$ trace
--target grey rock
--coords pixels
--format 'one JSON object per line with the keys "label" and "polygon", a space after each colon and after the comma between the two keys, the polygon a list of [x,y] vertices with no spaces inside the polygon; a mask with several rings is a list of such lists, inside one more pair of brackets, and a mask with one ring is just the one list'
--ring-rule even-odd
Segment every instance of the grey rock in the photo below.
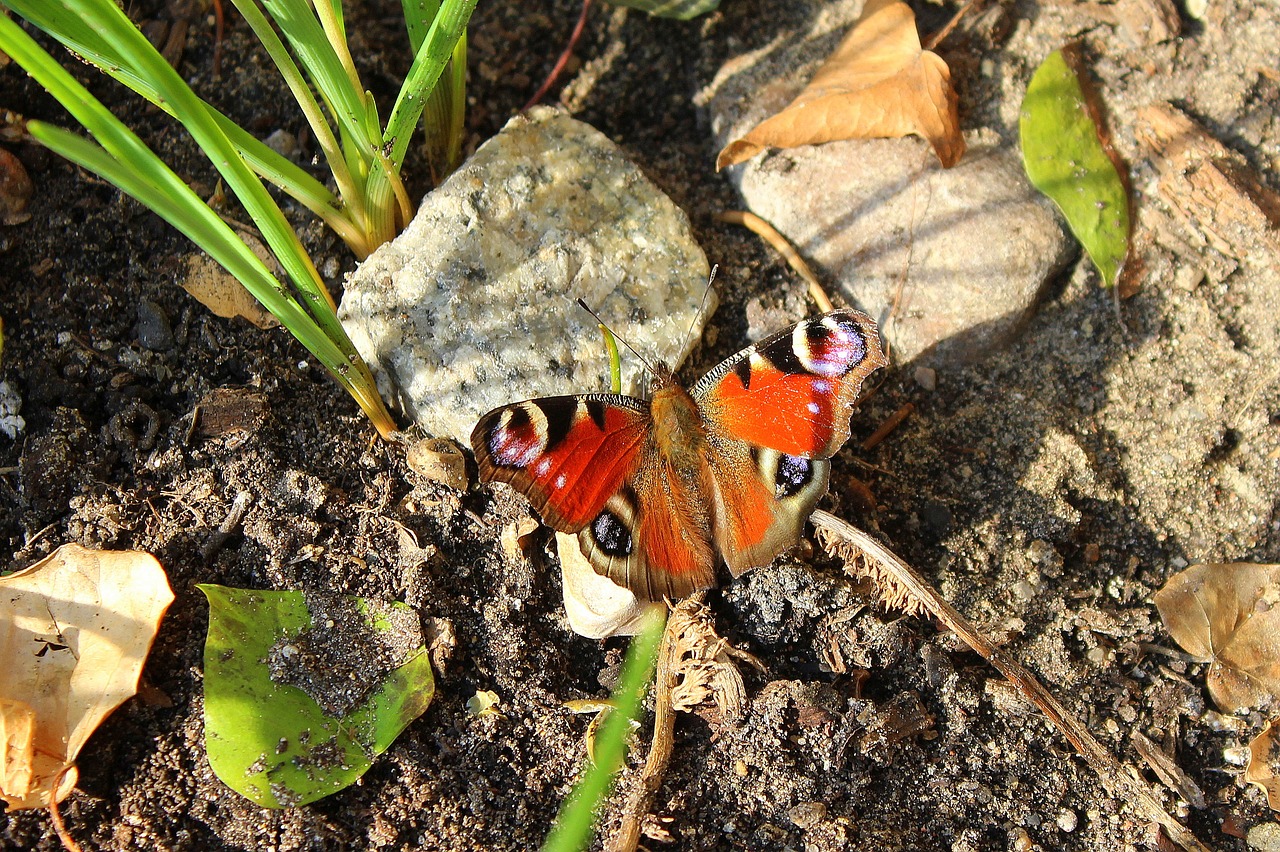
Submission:
{"label": "grey rock", "polygon": [[164,309],[152,300],[143,299],[138,302],[136,332],[139,344],[145,348],[154,351],[165,351],[173,348],[175,342],[169,319]]}
{"label": "grey rock", "polygon": [[[818,264],[820,276],[879,321],[898,360],[907,362],[928,351],[937,356],[929,361],[970,358],[1010,338],[1033,311],[1049,283],[1076,253],[1050,203],[1038,196],[1027,181],[1013,144],[990,130],[967,132],[968,151],[956,168],[942,169],[928,144],[917,138],[844,141],[766,153],[726,171],[750,210],[770,222],[808,259]],[[796,26],[780,31],[767,47],[742,54],[719,66],[699,94],[719,146],[725,145],[791,102],[856,19],[862,3],[809,4],[813,12],[791,16]]]}
{"label": "grey rock", "polygon": [[[526,397],[606,391],[607,362],[596,323],[573,302],[581,297],[643,356],[678,364],[698,338],[704,313],[714,309],[714,293],[706,294],[709,264],[691,234],[687,217],[598,131],[551,108],[538,108],[514,119],[425,200],[413,221],[397,239],[374,252],[349,279],[338,315],[359,351],[373,368],[381,392],[429,434],[454,437],[465,444],[478,417],[494,407]],[[634,393],[644,388],[645,375],[634,359],[623,357],[623,390]]]}

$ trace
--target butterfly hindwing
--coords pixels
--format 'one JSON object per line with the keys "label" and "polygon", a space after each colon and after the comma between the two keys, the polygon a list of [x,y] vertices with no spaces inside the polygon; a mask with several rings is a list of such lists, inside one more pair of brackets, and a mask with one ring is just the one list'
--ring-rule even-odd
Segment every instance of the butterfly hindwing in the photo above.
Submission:
{"label": "butterfly hindwing", "polygon": [[549,526],[566,533],[577,533],[597,518],[635,469],[652,428],[646,403],[621,395],[595,394],[541,398],[501,407],[481,417],[470,438],[483,480],[507,482],[525,495]]}
{"label": "butterfly hindwing", "polygon": [[719,433],[792,456],[814,459],[831,457],[848,438],[850,410],[868,373],[887,364],[874,321],[863,313],[845,308],[814,318],[772,336],[721,363],[694,386],[692,393],[700,406],[709,432]]}

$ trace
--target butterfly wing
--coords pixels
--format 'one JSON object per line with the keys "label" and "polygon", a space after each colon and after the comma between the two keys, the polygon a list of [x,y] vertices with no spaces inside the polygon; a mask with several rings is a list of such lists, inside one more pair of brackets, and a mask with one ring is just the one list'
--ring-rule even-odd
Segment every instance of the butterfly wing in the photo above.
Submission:
{"label": "butterfly wing", "polygon": [[713,523],[715,544],[735,576],[769,562],[798,539],[803,524],[827,486],[829,463],[824,460],[836,453],[849,436],[849,413],[867,375],[887,363],[874,320],[855,310],[839,310],[800,323],[736,354],[709,372],[693,389],[709,436],[708,462],[716,488]]}
{"label": "butterfly wing", "polygon": [[621,395],[596,394],[592,395],[549,397],[521,402],[496,409],[481,417],[470,438],[482,480],[507,482],[524,494],[548,525],[563,532],[578,533],[592,522],[635,469],[652,428],[647,406],[642,401]]}
{"label": "butterfly wing", "polygon": [[695,483],[679,475],[656,453],[649,405],[626,396],[599,394],[543,398],[504,406],[483,416],[470,437],[483,481],[505,481],[524,494],[549,526],[566,533],[577,533],[583,552],[596,570],[644,599],[678,598],[714,584],[716,561],[707,502]]}

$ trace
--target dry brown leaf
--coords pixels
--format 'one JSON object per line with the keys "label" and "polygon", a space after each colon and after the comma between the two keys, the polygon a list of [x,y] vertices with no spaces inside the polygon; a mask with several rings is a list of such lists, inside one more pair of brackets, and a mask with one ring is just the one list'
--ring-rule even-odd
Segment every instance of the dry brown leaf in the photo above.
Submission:
{"label": "dry brown leaf", "polygon": [[[203,253],[195,253],[189,257],[187,275],[182,284],[182,288],[221,318],[241,317],[262,330],[278,327],[280,323],[240,282],[218,263]],[[255,234],[237,227],[236,233],[277,278],[283,280],[285,274],[272,254]]]}
{"label": "dry brown leaf", "polygon": [[1212,663],[1205,679],[1211,695],[1220,708],[1231,713],[1243,708],[1257,706],[1280,693],[1280,565],[1244,563],[1194,565],[1171,578],[1153,597],[1165,626],[1176,642],[1188,653]]}
{"label": "dry brown leaf", "polygon": [[853,138],[894,138],[915,133],[930,142],[944,167],[954,166],[966,151],[959,125],[957,97],[951,84],[948,65],[936,54],[922,49],[911,8],[899,0],[869,0],[853,29],[797,98],[782,111],[760,123],[741,138],[728,144],[717,157],[717,170],[745,161],[767,147],[785,148]]}
{"label": "dry brown leaf", "polygon": [[174,598],[161,565],[149,553],[92,551],[70,543],[30,568],[0,579],[0,661],[0,750],[0,795],[11,810],[48,806],[57,780],[56,801],[64,799],[76,783],[75,757],[92,732],[113,709],[135,693],[142,666],[163,614]]}
{"label": "dry brown leaf", "polygon": [[1250,758],[1244,774],[1244,779],[1262,788],[1267,795],[1269,807],[1275,811],[1280,811],[1280,778],[1276,775],[1280,767],[1280,742],[1277,738],[1277,723],[1280,719],[1269,721],[1262,732],[1249,743]]}

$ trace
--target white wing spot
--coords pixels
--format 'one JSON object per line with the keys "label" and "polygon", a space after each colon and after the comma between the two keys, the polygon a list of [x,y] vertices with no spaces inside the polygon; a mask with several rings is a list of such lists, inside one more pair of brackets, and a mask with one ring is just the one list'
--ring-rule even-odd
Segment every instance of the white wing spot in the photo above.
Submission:
{"label": "white wing spot", "polygon": [[812,401],[807,404],[807,410],[812,414],[818,414],[820,410],[820,405],[816,402]]}
{"label": "white wing spot", "polygon": [[554,482],[554,487],[557,489],[561,489],[565,487],[566,481],[566,476],[562,473],[557,476]]}
{"label": "white wing spot", "polygon": [[550,458],[545,457],[540,461],[539,461],[535,469],[537,475],[542,476],[547,474],[551,468],[552,462]]}

